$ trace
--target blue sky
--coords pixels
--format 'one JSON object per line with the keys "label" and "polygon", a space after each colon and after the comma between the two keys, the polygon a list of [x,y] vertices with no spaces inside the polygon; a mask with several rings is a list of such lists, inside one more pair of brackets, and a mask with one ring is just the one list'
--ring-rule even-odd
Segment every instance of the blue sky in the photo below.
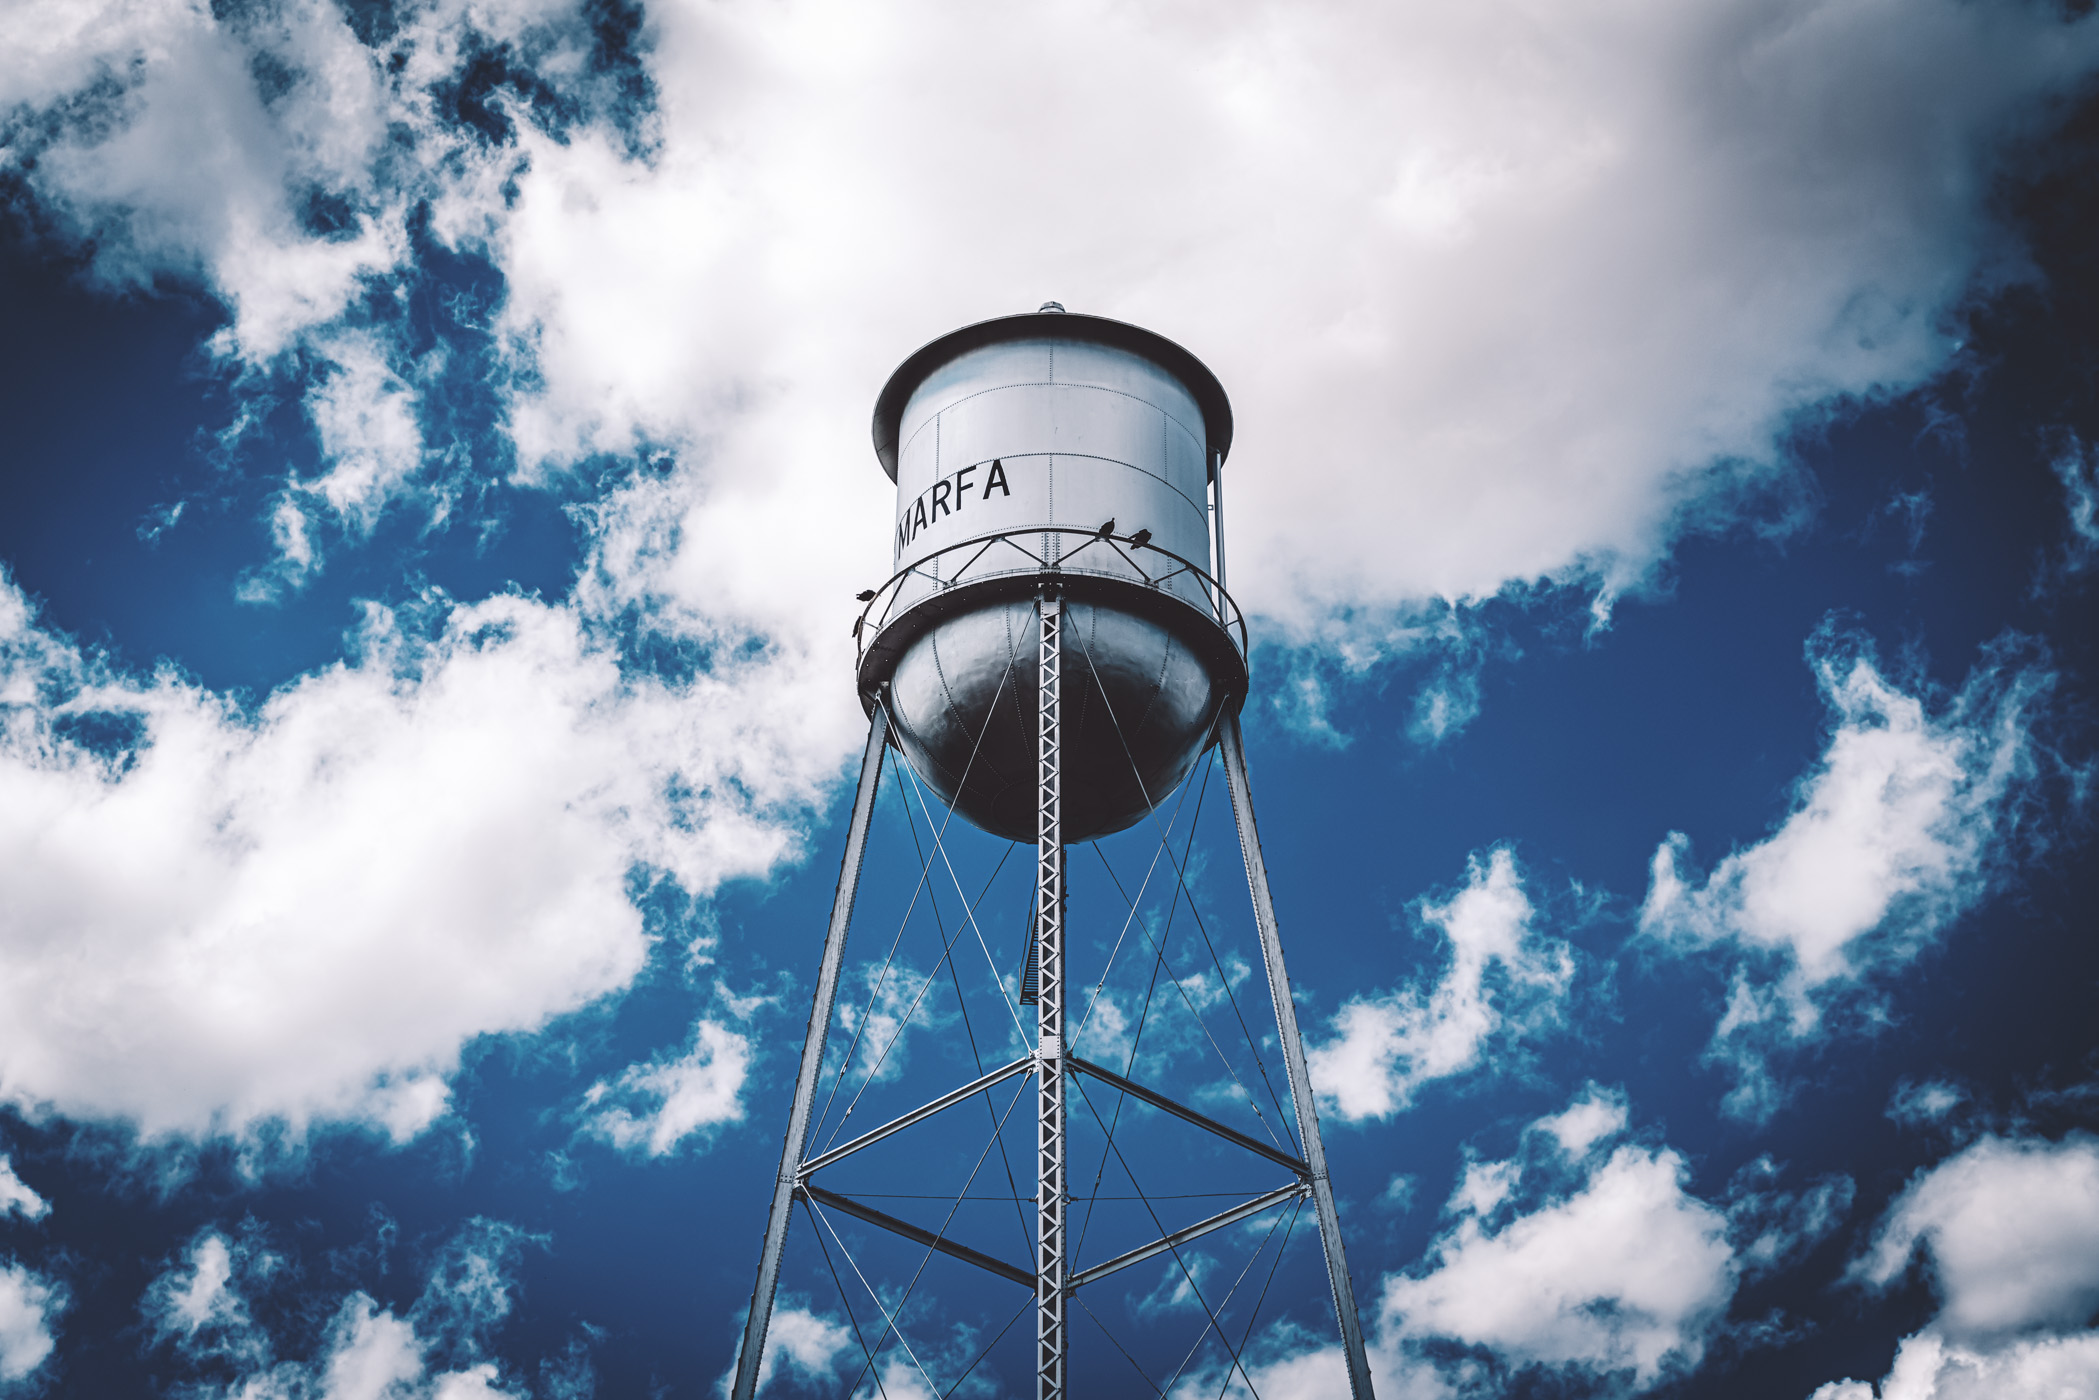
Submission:
{"label": "blue sky", "polygon": [[[1246,721],[1258,808],[1382,1396],[1954,1398],[2099,1393],[2099,1121],[2092,809],[2099,463],[2095,365],[2099,27],[2077,7],[1873,0],[1434,6],[775,4],[121,3],[17,5],[0,18],[0,397],[0,1394],[363,1397],[711,1395],[734,1359],[863,728],[851,685],[852,594],[886,575],[890,492],[867,443],[867,412],[893,364],[946,328],[1049,300],[1147,325],[1195,350],[1234,396],[1230,576],[1257,635]],[[1272,1042],[1208,1051],[1266,1013],[1221,773],[1169,803],[1185,878],[1145,877],[1152,831],[1073,851],[1074,981],[1100,991],[1100,1053],[1143,1040],[1145,1074],[1255,1132]],[[838,1035],[889,1048],[855,1127],[1005,1057],[991,975],[1016,957],[1026,874],[1001,843],[953,829],[922,887],[928,812],[897,769],[882,794]],[[1194,1394],[1332,1395],[1340,1374],[1314,1235],[1262,1219],[1206,1239],[1188,1269],[1136,1268],[1088,1293],[1073,1373],[1094,1394]],[[1022,1394],[1028,1367],[1003,1286],[839,1223],[841,1288],[806,1220],[790,1241],[770,1393],[920,1395],[988,1350],[956,1395]],[[1148,1225],[1122,1185],[1263,1186],[1150,1116],[1119,1163],[1078,1118],[1101,1240],[1136,1242]],[[973,1116],[867,1158],[856,1188],[897,1200],[955,1190],[986,1141]],[[936,985],[965,887],[989,937],[903,1034],[883,961]],[[904,1333],[867,1375],[853,1331],[910,1290]],[[956,1228],[1016,1254],[1010,1204],[975,1200]],[[1198,1303],[1224,1296],[1236,1370]],[[1012,1195],[995,1152],[970,1191]]]}

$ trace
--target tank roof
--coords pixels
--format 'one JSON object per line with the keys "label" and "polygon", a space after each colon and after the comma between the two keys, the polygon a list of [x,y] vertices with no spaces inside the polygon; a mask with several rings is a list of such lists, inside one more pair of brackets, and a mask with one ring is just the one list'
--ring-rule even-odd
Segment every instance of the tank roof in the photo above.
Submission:
{"label": "tank roof", "polygon": [[876,455],[892,481],[896,478],[899,430],[904,408],[917,387],[939,367],[971,350],[999,342],[1047,337],[1090,342],[1123,349],[1149,359],[1181,380],[1194,397],[1203,415],[1208,449],[1220,459],[1229,453],[1234,424],[1228,397],[1216,375],[1192,353],[1174,341],[1136,325],[1104,317],[1048,309],[986,320],[949,332],[921,347],[899,364],[878,396],[873,416],[873,438]]}

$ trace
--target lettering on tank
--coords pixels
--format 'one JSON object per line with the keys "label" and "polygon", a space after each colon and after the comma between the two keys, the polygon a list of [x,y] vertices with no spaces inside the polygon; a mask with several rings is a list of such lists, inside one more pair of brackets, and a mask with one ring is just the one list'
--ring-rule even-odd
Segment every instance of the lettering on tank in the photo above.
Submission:
{"label": "lettering on tank", "polygon": [[972,464],[939,479],[899,512],[895,549],[900,555],[922,530],[950,514],[961,514],[973,502],[988,500],[994,491],[1009,498],[1011,493],[1006,470],[1001,460],[995,459],[987,464]]}

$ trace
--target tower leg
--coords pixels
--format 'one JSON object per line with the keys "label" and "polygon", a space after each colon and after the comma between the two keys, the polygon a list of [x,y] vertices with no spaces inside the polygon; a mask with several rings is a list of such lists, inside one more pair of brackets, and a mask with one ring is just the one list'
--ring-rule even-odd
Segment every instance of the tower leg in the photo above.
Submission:
{"label": "tower leg", "polygon": [[1227,716],[1220,727],[1220,747],[1236,820],[1299,1132],[1310,1173],[1313,1200],[1354,1400],[1374,1400],[1371,1377],[1324,1154],[1315,1105],[1280,942],[1274,908],[1254,818],[1239,719],[1236,713]]}
{"label": "tower leg", "polygon": [[1039,805],[1036,915],[1039,967],[1038,1000],[1038,1115],[1037,1400],[1064,1400],[1067,1356],[1066,1297],[1065,1070],[1063,1048],[1065,981],[1062,948],[1064,925],[1064,849],[1061,833],[1061,599],[1045,590],[1040,607],[1038,790]]}
{"label": "tower leg", "polygon": [[754,1400],[796,1186],[798,1169],[802,1161],[858,883],[884,754],[888,718],[885,695],[874,711],[863,756],[849,830],[821,961],[762,1251],[732,1389],[732,1400]]}

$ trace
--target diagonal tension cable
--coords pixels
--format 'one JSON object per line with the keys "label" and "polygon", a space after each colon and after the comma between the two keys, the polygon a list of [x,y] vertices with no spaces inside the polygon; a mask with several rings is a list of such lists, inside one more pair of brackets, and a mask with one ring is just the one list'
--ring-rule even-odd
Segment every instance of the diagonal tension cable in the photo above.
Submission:
{"label": "diagonal tension cable", "polygon": [[[821,1114],[817,1116],[815,1132],[820,1133],[828,1118],[844,1078],[850,1068],[908,926],[921,892],[925,890],[930,877],[930,868],[922,862],[917,882],[877,979],[871,987],[852,1039],[838,1069]],[[962,781],[966,782],[988,730],[998,697],[1003,691],[1006,676],[1003,672],[993,699],[994,710],[987,712],[985,724],[979,731],[963,771]],[[891,732],[896,732],[895,715],[889,710],[886,693],[878,693],[876,701],[889,717]],[[832,1142],[843,1125],[833,1129]],[[902,768],[910,772],[909,763]]]}
{"label": "diagonal tension cable", "polygon": [[[849,1320],[851,1328],[868,1366],[874,1366],[874,1356],[868,1347],[847,1293],[830,1254],[830,1250],[816,1221],[813,1206],[806,1197],[800,1197],[801,1203],[811,1219],[812,1229]],[[875,1376],[878,1392],[884,1400],[888,1399],[880,1374],[876,1370]]]}
{"label": "diagonal tension cable", "polygon": [[[1302,1148],[1289,1131],[1288,1115],[1283,1114],[1258,1043],[1246,1021],[1233,990],[1231,980],[1225,973],[1204,921],[1192,895],[1186,888],[1186,871],[1180,864],[1175,866],[1178,890],[1188,899],[1190,908],[1220,976],[1220,984],[1237,1018],[1260,1073],[1264,1086],[1275,1105],[1278,1115],[1284,1118],[1286,1134],[1301,1155]],[[1102,695],[1106,711],[1140,794],[1147,804],[1147,814],[1156,830],[1159,826],[1158,814],[1150,805],[1149,793],[1112,701],[1108,700],[1106,686],[1101,680],[1083,630],[1075,629],[1075,634],[1097,688]],[[1160,835],[1163,845],[1166,834],[1161,830]],[[1258,1106],[1254,1105],[1257,1116],[1261,1116]]]}
{"label": "diagonal tension cable", "polygon": [[[1283,1212],[1278,1212],[1272,1219],[1268,1230],[1219,1305],[1219,1313],[1224,1312],[1254,1266],[1259,1260],[1285,1219]],[[1168,1382],[1169,1391],[1199,1351],[1207,1332],[1199,1334]],[[1304,1202],[1301,1197],[1293,1205],[1288,1217],[1292,1231]],[[1242,1336],[1241,1351],[1245,1349],[1247,1337],[1251,1330],[1251,1321],[1246,1336]],[[1287,1248],[1290,1231],[1286,1229],[1282,1247]],[[1283,1254],[1280,1249],[1275,1259],[1278,1263]],[[1258,1299],[1254,1308],[1257,1315],[1260,1304]],[[1272,1281],[1274,1268],[1271,1264],[1270,1277]],[[1229,1384],[1229,1371],[1225,1383]],[[1266,1287],[1262,1295],[1265,1299]]]}
{"label": "diagonal tension cable", "polygon": [[[1203,1293],[1197,1280],[1182,1255],[1179,1246],[1170,1242],[1170,1234],[1143,1190],[1119,1145],[1110,1145],[1113,1153],[1143,1204],[1162,1240],[1168,1241],[1167,1250],[1188,1286],[1190,1293],[1203,1309],[1210,1326],[1215,1331],[1247,1385],[1255,1400],[1259,1400],[1259,1393],[1239,1355]],[[1084,1076],[1074,1076],[1073,1081],[1079,1089],[1079,1096],[1098,1126],[1106,1127],[1085,1088]]]}
{"label": "diagonal tension cable", "polygon": [[[1169,908],[1167,919],[1156,944],[1157,952],[1135,1031],[1132,1038],[1124,1072],[1126,1078],[1134,1075],[1136,1061],[1148,1020],[1149,1010],[1164,961],[1164,947],[1171,934],[1174,915],[1178,908],[1177,899]],[[1078,1258],[1090,1229],[1090,1225],[1109,1153],[1109,1146],[1104,1144],[1099,1158],[1093,1189],[1095,1194],[1089,1200],[1073,1258]],[[1204,778],[1198,793],[1196,810],[1190,821],[1187,837],[1188,847],[1192,849],[1192,842],[1199,823],[1203,798],[1206,794],[1208,779],[1215,764],[1205,765]],[[1118,1089],[1116,1104],[1107,1129],[1107,1142],[1112,1145],[1128,1096]],[[1133,904],[1131,918],[1137,913]],[[1140,887],[1139,896],[1140,901],[1144,890]],[[1112,881],[1114,875],[1111,867],[1109,873]],[[1187,791],[1183,785],[1183,799]],[[1102,984],[1107,979],[1103,973]]]}
{"label": "diagonal tension cable", "polygon": [[1035,1301],[1033,1296],[1025,1299],[988,1343],[981,1349],[949,1389],[941,1393],[941,1400],[949,1400],[996,1346],[1019,1318],[1033,1306]]}
{"label": "diagonal tension cable", "polygon": [[[1090,998],[1078,1029],[1070,1039],[1075,1051],[1104,993],[1105,984],[1111,974],[1132,923],[1141,916],[1139,912],[1161,857],[1171,855],[1166,848],[1166,838],[1179,823],[1182,808],[1186,805],[1189,784],[1183,783],[1176,801],[1175,810],[1153,854],[1135,899],[1129,902],[1130,908]],[[1194,812],[1190,819],[1183,858],[1185,862],[1199,822],[1211,765],[1206,765]],[[1177,898],[1168,909],[1168,931],[1178,904]]]}
{"label": "diagonal tension cable", "polygon": [[1167,1394],[1150,1376],[1132,1353],[1125,1347],[1088,1303],[1083,1294],[1073,1293],[1073,1298],[1094,1322],[1100,1331],[1129,1363],[1139,1376],[1154,1393],[1162,1397]]}
{"label": "diagonal tension cable", "polygon": [[[985,1068],[955,961],[951,957],[943,959],[951,980],[978,1076],[982,1078]],[[1017,1181],[1006,1145],[1001,1135],[998,1144],[1002,1163],[1015,1203],[1017,1223],[1023,1234],[1023,1253],[1032,1247],[1033,1241],[1020,1200]],[[1009,842],[978,897],[979,904],[989,892],[1017,845]],[[917,821],[907,800],[904,806],[915,849],[919,851],[922,865],[925,857],[918,838]],[[999,1123],[997,1112],[989,1097],[985,1095],[982,1100],[996,1130]],[[937,928],[946,942],[937,899],[932,904]]]}
{"label": "diagonal tension cable", "polygon": [[[931,972],[926,975],[898,1023],[896,1032],[884,1044],[833,1130],[827,1147],[836,1141],[867,1090],[874,1083],[889,1055],[903,1039],[904,1034],[942,970],[951,960],[953,943],[959,939],[963,927],[975,927],[974,904],[966,906],[963,925],[958,926],[952,938],[947,935],[937,907],[937,898],[929,887],[927,891],[928,906],[933,909],[937,929],[943,941],[942,955]],[[990,883],[989,879],[977,898],[979,904],[989,891]],[[934,845],[940,844],[936,835]],[[905,807],[908,814],[908,795]]]}
{"label": "diagonal tension cable", "polygon": [[[988,1156],[993,1142],[1000,1141],[1004,1122],[1018,1103],[1027,1086],[1027,1079],[1023,1078],[994,1127],[991,1141],[987,1142],[962,1187],[950,1205],[948,1212],[934,1238],[896,1305],[896,1313],[901,1314],[931,1260],[939,1250],[939,1243],[945,1239],[947,1231]],[[885,1343],[890,1330],[895,1330],[900,1344],[910,1350],[894,1317],[888,1317],[885,1309],[887,1325],[883,1334],[877,1338],[876,1351]],[[845,1393],[849,1395],[858,1387],[861,1377],[865,1372],[864,1366],[861,1375],[857,1375]],[[929,1387],[937,1391],[938,1387],[928,1374],[926,1378]]]}
{"label": "diagonal tension cable", "polygon": [[[1287,1249],[1289,1239],[1302,1212],[1303,1202],[1301,1199],[1293,1211],[1281,1245],[1271,1263],[1268,1275],[1249,1315],[1247,1325],[1242,1335],[1240,1350],[1244,1352],[1263,1304],[1271,1286],[1282,1258]],[[1223,1400],[1224,1391],[1229,1388],[1230,1376],[1229,1371],[1220,1389],[1218,1400]]]}
{"label": "diagonal tension cable", "polygon": [[[1220,986],[1240,1025],[1244,1038],[1259,1070],[1266,1090],[1275,1106],[1279,1116],[1285,1119],[1285,1135],[1289,1137],[1293,1146],[1297,1146],[1288,1126],[1288,1116],[1283,1113],[1272,1084],[1266,1064],[1261,1055],[1259,1045],[1245,1019],[1244,1014],[1239,1006],[1229,976],[1225,974],[1215,949],[1214,942],[1210,939],[1205,922],[1186,884],[1186,871],[1183,865],[1177,863],[1175,867],[1176,881],[1178,895],[1186,897],[1190,908],[1220,976]],[[1150,801],[1149,793],[1113,704],[1107,697],[1107,691],[1094,664],[1083,630],[1078,630],[1076,634],[1079,644],[1095,683],[1103,698],[1103,707],[1108,716],[1140,794],[1149,805]],[[1160,827],[1157,811],[1148,806],[1147,814],[1155,830],[1159,830],[1161,845],[1165,845],[1166,834]],[[1257,1104],[1241,1082],[1240,1087],[1256,1114],[1257,1118],[1261,1118],[1266,1129],[1265,1115],[1260,1112]],[[1240,1079],[1235,1069],[1231,1070],[1235,1083]],[[1274,1128],[1268,1128],[1271,1139],[1275,1140]],[[1119,893],[1122,888],[1118,879],[1117,884]],[[1223,1053],[1220,1047],[1218,1054],[1223,1058]],[[1170,846],[1167,853],[1171,860]],[[1232,1069],[1227,1061],[1227,1069]]]}
{"label": "diagonal tension cable", "polygon": [[[886,1342],[889,1332],[894,1331],[899,1343],[931,1390],[937,1387],[889,1312],[828,1218],[821,1210],[812,1209],[811,1213],[832,1239],[867,1293],[884,1317],[887,1325],[884,1333],[877,1342],[873,1352],[878,1354]],[[861,1376],[856,1376],[852,1388],[857,1388]],[[872,1353],[867,1364],[873,1365]],[[868,1374],[864,1367],[861,1375]]]}
{"label": "diagonal tension cable", "polygon": [[[969,928],[975,936],[986,959],[986,964],[1001,1001],[1014,1024],[1020,1048],[1025,1049],[1029,1041],[1013,1003],[1007,999],[1005,985],[997,970],[996,960],[991,954],[980,923],[973,918],[977,904],[971,904],[969,910]],[[959,878],[948,855],[941,832],[933,829],[925,784],[914,771],[908,774],[909,791],[917,795],[934,850],[946,868],[958,895],[963,895]],[[942,831],[955,814],[955,808],[943,800],[944,813]],[[1016,846],[1021,843],[1009,843],[1008,854]]]}
{"label": "diagonal tension cable", "polygon": [[[1238,1071],[1222,1048],[1179,977],[1165,957],[1163,943],[1152,938],[1148,929],[1140,922],[1138,926],[1159,956],[1160,963],[1183,1003],[1202,1031],[1207,1041],[1274,1144],[1281,1149],[1284,1143],[1244,1083]],[[1096,854],[1124,899],[1129,899],[1105,855],[1095,842]],[[1268,1088],[1273,1099],[1273,1088]]]}

